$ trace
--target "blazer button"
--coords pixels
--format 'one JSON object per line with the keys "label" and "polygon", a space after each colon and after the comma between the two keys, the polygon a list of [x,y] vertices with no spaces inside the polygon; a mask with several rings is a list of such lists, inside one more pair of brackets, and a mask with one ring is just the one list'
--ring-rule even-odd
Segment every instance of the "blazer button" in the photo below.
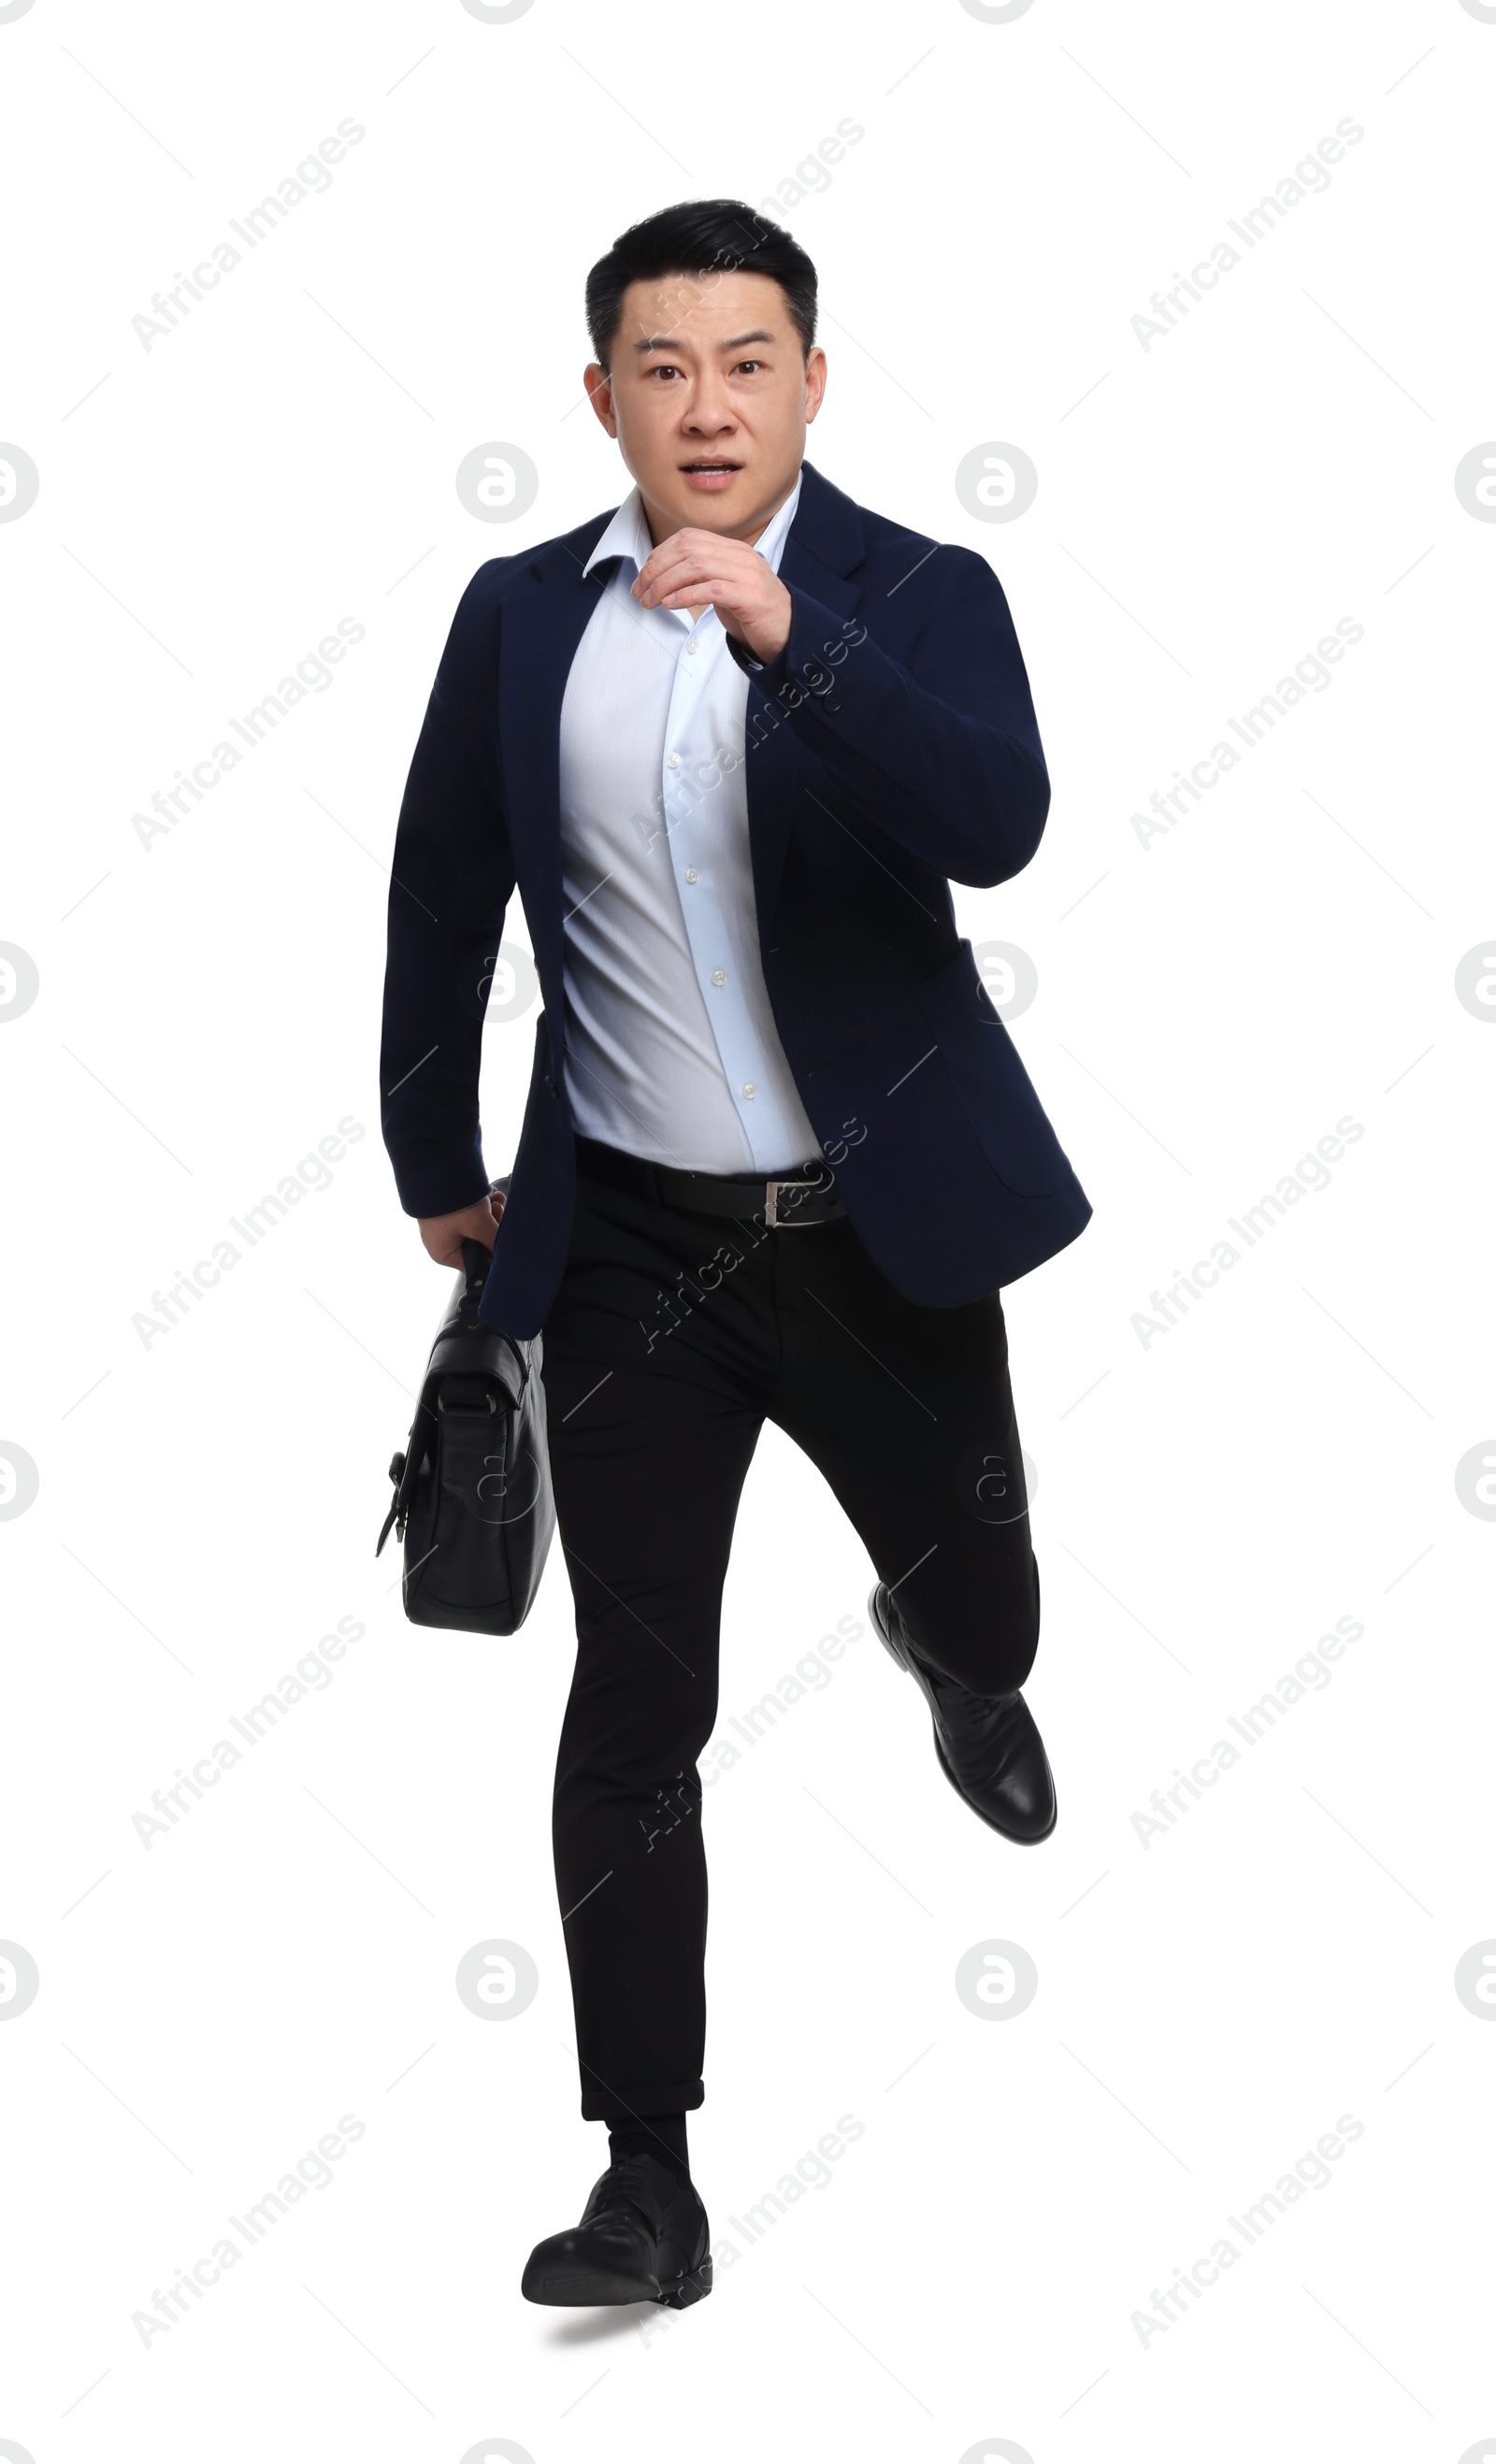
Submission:
{"label": "blazer button", "polygon": [[840,699],[829,696],[825,699],[824,708],[829,713],[839,713],[841,706]]}
{"label": "blazer button", "polygon": [[546,1074],[542,1078],[542,1084],[548,1095],[555,1099],[557,1094],[557,1089],[550,1075]]}

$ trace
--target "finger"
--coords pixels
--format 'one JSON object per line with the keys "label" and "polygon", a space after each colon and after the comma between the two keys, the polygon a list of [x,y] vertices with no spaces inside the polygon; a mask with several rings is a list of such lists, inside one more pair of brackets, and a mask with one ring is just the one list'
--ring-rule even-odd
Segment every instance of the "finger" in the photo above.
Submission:
{"label": "finger", "polygon": [[658,544],[642,568],[634,586],[637,594],[657,586],[679,567],[678,581],[686,573],[704,570],[732,559],[756,557],[756,553],[743,542],[725,540],[714,534],[682,532]]}
{"label": "finger", "polygon": [[663,596],[656,604],[671,608],[715,605],[720,614],[739,617],[748,611],[749,604],[737,586],[724,580],[710,580],[697,583],[692,583]]}
{"label": "finger", "polygon": [[699,550],[690,550],[678,555],[661,557],[658,551],[642,569],[633,587],[635,595],[649,604],[660,588],[672,586],[686,576],[700,569],[705,561]]}
{"label": "finger", "polygon": [[[727,563],[721,542],[715,541],[707,549],[698,549],[662,562],[651,572],[647,568],[640,575],[635,586],[640,595],[657,600],[660,595],[684,586],[689,581],[719,580]],[[749,576],[738,574],[737,586],[742,588],[748,582]]]}
{"label": "finger", "polygon": [[652,547],[644,569],[658,560],[692,553],[712,554],[721,543],[718,535],[693,526],[684,526]]}
{"label": "finger", "polygon": [[759,561],[756,551],[743,542],[721,538],[714,534],[678,534],[655,548],[641,569],[640,582],[657,580],[661,574],[679,564],[699,566],[726,562],[736,563],[744,571],[750,569],[751,561]]}

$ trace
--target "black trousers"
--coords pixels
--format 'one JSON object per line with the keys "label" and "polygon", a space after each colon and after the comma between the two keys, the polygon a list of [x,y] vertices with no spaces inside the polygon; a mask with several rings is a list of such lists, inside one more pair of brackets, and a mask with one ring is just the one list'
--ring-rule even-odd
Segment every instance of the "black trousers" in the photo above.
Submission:
{"label": "black trousers", "polygon": [[779,1229],[685,1211],[587,1177],[588,1140],[577,1140],[583,1175],[566,1269],[544,1332],[543,1370],[559,1531],[575,1599],[579,1654],[560,1744],[554,1800],[554,1857],[573,1991],[584,2118],[691,2110],[703,2101],[707,1885],[697,1759],[715,1725],[720,1599],[738,1499],[762,1420],[773,1419],[815,1463],[856,1529],[920,1653],[978,1694],[999,1694],[1023,1684],[1038,1648],[1039,1593],[999,1296],[949,1310],[919,1308],[896,1293],[847,1222]]}

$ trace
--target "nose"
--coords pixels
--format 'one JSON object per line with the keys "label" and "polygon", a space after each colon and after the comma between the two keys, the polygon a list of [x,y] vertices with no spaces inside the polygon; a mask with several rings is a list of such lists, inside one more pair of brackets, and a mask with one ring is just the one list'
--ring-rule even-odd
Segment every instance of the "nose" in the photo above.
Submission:
{"label": "nose", "polygon": [[736,428],[736,418],[719,378],[712,373],[700,378],[686,415],[684,424],[689,433],[698,437],[715,438]]}

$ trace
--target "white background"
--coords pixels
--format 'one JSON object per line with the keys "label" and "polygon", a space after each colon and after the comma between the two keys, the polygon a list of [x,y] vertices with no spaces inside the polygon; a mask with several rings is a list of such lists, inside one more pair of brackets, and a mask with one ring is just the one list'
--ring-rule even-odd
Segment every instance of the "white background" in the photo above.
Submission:
{"label": "white background", "polygon": [[[40,0],[1,28],[7,354],[0,430],[39,471],[36,504],[0,531],[11,837],[1,935],[34,959],[39,996],[5,1023],[10,1333],[0,1437],[39,1467],[36,1502],[6,1523],[1,1932],[38,1963],[36,2000],[0,2033],[6,2127],[3,2437],[40,2464],[92,2458],[533,2456],[975,2458],[1355,2456],[1361,2464],[1496,2454],[1488,2232],[1495,2032],[1455,1995],[1456,1960],[1496,1933],[1491,1829],[1490,1523],[1456,1495],[1455,1465],[1492,1437],[1488,1140],[1491,1027],[1455,997],[1455,967],[1489,926],[1489,630],[1495,530],[1458,502],[1456,465],[1496,431],[1487,271],[1496,29],[1456,3],[1127,11],[1058,0],[993,24],[957,6],[668,11],[554,0],[488,25],[452,0],[220,11]],[[981,1829],[939,1775],[921,1702],[869,1635],[707,1793],[713,1895],[707,2102],[690,2127],[715,2233],[742,2252],[693,2313],[548,2314],[517,2296],[529,2246],[579,2214],[604,2139],[581,2120],[547,1821],[572,1627],[559,1551],[523,1635],[505,1643],[412,1629],[373,1538],[445,1287],[400,1212],[376,1129],[385,869],[406,769],[451,613],[473,569],[617,503],[627,478],[582,399],[583,275],[626,223],[692,194],[764,199],[847,117],[866,134],[784,217],[819,264],[830,382],[810,458],[859,502],[990,556],[1012,602],[1055,786],[1045,845],[1020,880],[956,897],[962,932],[1026,950],[1040,987],[1015,1036],[1096,1211],[1080,1243],[1004,1295],[1045,1603],[1032,1701],[1058,1771],[1060,1829],[1029,1854]],[[749,1480],[725,1612],[723,1723],[864,1605],[870,1569],[816,1475],[770,1430]],[[334,1677],[147,1849],[131,1818],[344,1617],[365,1627]],[[365,638],[237,772],[147,850],[131,821],[345,617]],[[367,132],[317,194],[148,351],[131,322],[346,117]],[[1345,617],[1365,635],[1197,810],[1144,848],[1130,822]],[[1202,302],[1145,352],[1130,322],[1347,116],[1365,136]],[[178,1326],[144,1345],[131,1320],[346,1116],[363,1139]],[[255,2248],[147,2348],[131,2320],[347,2114],[365,2134]],[[1185,1317],[1145,1345],[1131,1321],[1347,1114],[1365,1134]],[[1133,1819],[1343,1617],[1365,1633],[1207,1794],[1145,1845]],[[1345,2115],[1363,2134],[1175,2323],[1144,2341],[1133,2320]],[[491,1936],[525,1946],[541,1979],[528,2013],[489,2026],[456,1998],[456,1961]],[[456,464],[493,439],[531,455],[539,501],[506,530],[458,503]],[[995,2025],[957,1999],[957,1961],[996,1937],[1038,1964],[1032,2007]],[[962,509],[956,466],[995,439],[1033,458],[1038,500],[1008,525]],[[489,1165],[512,1161],[534,1017],[489,1032]],[[752,2244],[730,2225],[846,2115],[864,2134]]]}

